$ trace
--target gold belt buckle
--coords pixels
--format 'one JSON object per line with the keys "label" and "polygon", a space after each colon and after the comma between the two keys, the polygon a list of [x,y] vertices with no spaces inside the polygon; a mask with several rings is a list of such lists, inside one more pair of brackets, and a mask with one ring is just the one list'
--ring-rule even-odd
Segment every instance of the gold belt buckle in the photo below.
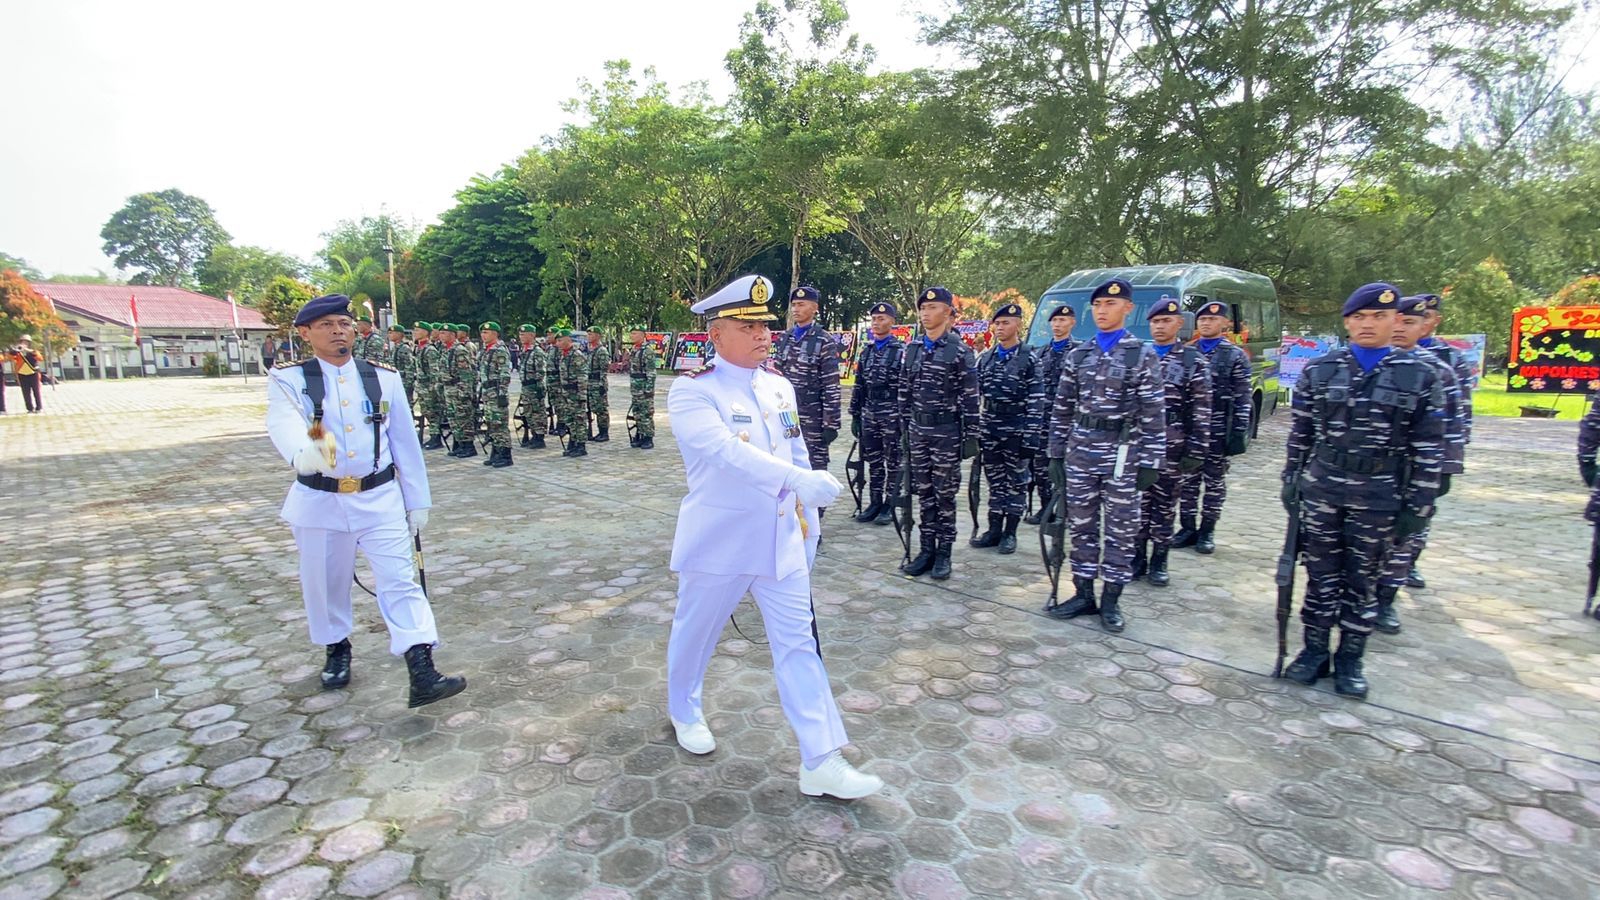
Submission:
{"label": "gold belt buckle", "polygon": [[338,492],[342,494],[347,493],[355,493],[360,491],[361,479],[354,477],[342,477],[338,479]]}

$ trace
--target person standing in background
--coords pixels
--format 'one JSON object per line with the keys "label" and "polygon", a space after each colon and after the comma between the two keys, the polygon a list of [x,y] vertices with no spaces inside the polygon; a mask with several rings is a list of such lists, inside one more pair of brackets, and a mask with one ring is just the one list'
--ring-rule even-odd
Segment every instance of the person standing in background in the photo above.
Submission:
{"label": "person standing in background", "polygon": [[28,413],[36,413],[42,411],[42,399],[40,389],[42,362],[38,353],[33,350],[30,337],[20,338],[19,347],[12,353],[12,362]]}

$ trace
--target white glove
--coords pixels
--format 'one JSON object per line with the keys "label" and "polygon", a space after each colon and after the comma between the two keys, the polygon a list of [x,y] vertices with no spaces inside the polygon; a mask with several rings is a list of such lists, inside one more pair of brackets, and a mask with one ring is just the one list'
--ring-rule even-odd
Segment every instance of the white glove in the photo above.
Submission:
{"label": "white glove", "polygon": [[413,536],[418,535],[428,522],[429,512],[427,508],[420,508],[407,511],[406,516],[410,531]]}
{"label": "white glove", "polygon": [[307,444],[295,453],[293,460],[294,467],[299,474],[304,475],[321,474],[332,475],[336,469],[328,462],[323,446],[320,442],[313,441]]}
{"label": "white glove", "polygon": [[842,486],[829,472],[808,470],[799,472],[791,478],[791,487],[800,500],[806,507],[815,509],[829,506],[840,494]]}

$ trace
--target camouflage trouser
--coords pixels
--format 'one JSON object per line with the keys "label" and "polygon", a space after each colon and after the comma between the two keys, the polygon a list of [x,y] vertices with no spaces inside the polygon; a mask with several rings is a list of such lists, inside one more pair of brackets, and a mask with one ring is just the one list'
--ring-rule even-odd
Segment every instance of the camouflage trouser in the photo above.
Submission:
{"label": "camouflage trouser", "polygon": [[636,436],[641,439],[648,438],[653,439],[654,431],[655,396],[653,386],[643,379],[635,379],[630,384],[630,402],[629,415],[633,417],[635,424]]}
{"label": "camouflage trouser", "polygon": [[[1201,520],[1219,521],[1226,495],[1226,478],[1230,464],[1229,459],[1222,452],[1206,452],[1202,469],[1183,475],[1181,491],[1182,508],[1181,513],[1185,519],[1194,519],[1198,512]],[[1202,486],[1205,493],[1202,500]]]}
{"label": "camouflage trouser", "polygon": [[921,545],[923,549],[948,552],[956,538],[956,497],[961,485],[960,432],[956,426],[921,426],[911,423],[909,436],[912,489],[920,499],[921,525]]}
{"label": "camouflage trouser", "polygon": [[1049,475],[1049,457],[1043,451],[1035,454],[1029,463],[1030,472],[1033,484],[1038,493],[1041,510],[1048,506],[1052,498],[1053,490]]}
{"label": "camouflage trouser", "polygon": [[1028,461],[1023,455],[1021,430],[1023,422],[985,422],[980,428],[980,448],[982,452],[983,473],[989,487],[988,512],[995,514],[1023,515],[1026,506]]}
{"label": "camouflage trouser", "polygon": [[478,411],[468,388],[457,385],[450,385],[446,387],[447,416],[450,423],[454,441],[475,442],[478,436]]}
{"label": "camouflage trouser", "polygon": [[[1071,464],[1068,460],[1065,485],[1071,541],[1071,572],[1074,577],[1101,578],[1108,584],[1128,584],[1132,579],[1132,560],[1135,542],[1140,524],[1140,500],[1136,485],[1136,467],[1130,464],[1120,479]],[[1102,516],[1104,541],[1102,551]]]}
{"label": "camouflage trouser", "polygon": [[861,425],[860,448],[861,459],[867,474],[870,496],[894,497],[899,495],[903,457],[901,442],[902,420],[894,410],[876,411],[869,406],[863,412]]}
{"label": "camouflage trouser", "polygon": [[493,449],[510,449],[511,439],[509,427],[509,394],[503,389],[485,388],[482,398],[481,415],[487,427],[487,440]]}
{"label": "camouflage trouser", "polygon": [[424,411],[427,418],[430,437],[442,437],[444,427],[447,420],[447,406],[444,386],[440,384],[433,384],[425,387],[424,400]]}
{"label": "camouflage trouser", "polygon": [[413,377],[402,373],[402,379],[403,389],[409,405],[415,410],[415,391]]}
{"label": "camouflage trouser", "polygon": [[566,428],[570,442],[579,445],[585,445],[588,439],[588,409],[587,394],[580,389],[563,387],[555,396],[555,407],[559,425]]}
{"label": "camouflage trouser", "polygon": [[1307,584],[1301,615],[1304,624],[1326,628],[1338,627],[1357,633],[1369,633],[1378,608],[1372,592],[1392,540],[1395,512],[1360,509],[1314,494],[1302,498],[1299,550],[1306,568]]}
{"label": "camouflage trouser", "polygon": [[1425,527],[1422,531],[1393,546],[1379,576],[1378,582],[1381,586],[1397,588],[1404,585],[1411,568],[1426,545],[1431,528]]}
{"label": "camouflage trouser", "polygon": [[809,411],[802,409],[797,411],[812,470],[824,471],[828,468],[830,460],[829,444],[823,440],[821,409]]}
{"label": "camouflage trouser", "polygon": [[609,413],[607,385],[604,379],[596,380],[592,379],[588,382],[586,399],[585,428],[587,428],[587,415],[592,414],[595,419],[596,434],[609,432],[610,417]]}
{"label": "camouflage trouser", "polygon": [[524,421],[526,427],[533,435],[544,436],[548,430],[545,393],[542,385],[525,384],[519,394],[517,413]]}
{"label": "camouflage trouser", "polygon": [[1179,470],[1179,458],[1169,458],[1162,470],[1158,481],[1143,493],[1141,500],[1141,521],[1137,541],[1149,540],[1155,549],[1170,548],[1179,492],[1187,476]]}

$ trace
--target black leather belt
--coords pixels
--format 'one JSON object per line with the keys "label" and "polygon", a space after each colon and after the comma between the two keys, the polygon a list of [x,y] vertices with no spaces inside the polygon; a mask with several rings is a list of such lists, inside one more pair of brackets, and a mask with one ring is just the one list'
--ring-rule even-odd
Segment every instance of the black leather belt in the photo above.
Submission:
{"label": "black leather belt", "polygon": [[1026,415],[1027,409],[1026,404],[993,402],[986,402],[983,408],[985,413],[992,416],[1021,416]]}
{"label": "black leather belt", "polygon": [[351,477],[335,478],[316,473],[309,475],[298,475],[296,479],[299,483],[315,490],[337,493],[357,493],[367,491],[392,481],[396,474],[395,466],[391,465],[382,470],[361,478]]}
{"label": "black leather belt", "polygon": [[914,413],[912,419],[915,424],[925,427],[933,427],[947,425],[959,424],[961,420],[960,414],[953,412],[943,412],[939,413]]}
{"label": "black leather belt", "polygon": [[605,381],[605,373],[589,373],[587,378],[591,381]]}
{"label": "black leather belt", "polygon": [[1316,451],[1316,458],[1323,463],[1353,474],[1388,474],[1398,470],[1400,460],[1398,456],[1393,454],[1377,456],[1352,453],[1339,450],[1322,444]]}
{"label": "black leather belt", "polygon": [[1104,417],[1081,413],[1076,415],[1075,420],[1076,425],[1090,430],[1103,431],[1120,431],[1124,425],[1124,419]]}

